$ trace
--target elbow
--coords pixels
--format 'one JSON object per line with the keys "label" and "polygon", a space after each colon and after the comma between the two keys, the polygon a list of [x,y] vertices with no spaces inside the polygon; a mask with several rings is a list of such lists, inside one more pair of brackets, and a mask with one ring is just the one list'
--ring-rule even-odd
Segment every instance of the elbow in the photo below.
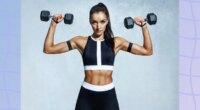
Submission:
{"label": "elbow", "polygon": [[153,50],[149,50],[151,51],[147,51],[146,56],[150,56],[153,55]]}
{"label": "elbow", "polygon": [[50,53],[45,49],[43,49],[43,53],[48,54]]}
{"label": "elbow", "polygon": [[48,54],[50,54],[45,50],[43,50],[43,53]]}
{"label": "elbow", "polygon": [[47,48],[44,48],[43,51],[43,53],[48,54],[52,54],[51,49]]}
{"label": "elbow", "polygon": [[146,48],[148,47],[145,48],[143,45],[143,52],[142,52],[144,56],[149,56],[153,55],[153,48],[151,47]]}
{"label": "elbow", "polygon": [[151,56],[153,54],[153,50],[151,49],[149,50],[144,50],[142,54],[142,55],[147,56]]}
{"label": "elbow", "polygon": [[149,53],[145,56],[149,56],[153,55],[153,52]]}

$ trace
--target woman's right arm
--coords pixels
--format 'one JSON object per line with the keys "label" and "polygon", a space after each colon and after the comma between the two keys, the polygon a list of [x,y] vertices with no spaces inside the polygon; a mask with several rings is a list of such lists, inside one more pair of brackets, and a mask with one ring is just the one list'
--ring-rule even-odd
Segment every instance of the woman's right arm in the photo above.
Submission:
{"label": "woman's right arm", "polygon": [[[67,45],[66,41],[58,43],[59,44],[54,44],[54,36],[57,23],[55,21],[59,22],[58,23],[62,21],[63,19],[62,15],[53,15],[58,19],[51,20],[51,23],[47,34],[46,37],[44,44],[43,52],[47,54],[54,54],[63,53],[69,51],[68,45]],[[78,38],[79,37],[75,37],[71,39],[70,40],[70,44],[71,42],[72,49],[76,49],[77,48],[76,43],[76,42]]]}

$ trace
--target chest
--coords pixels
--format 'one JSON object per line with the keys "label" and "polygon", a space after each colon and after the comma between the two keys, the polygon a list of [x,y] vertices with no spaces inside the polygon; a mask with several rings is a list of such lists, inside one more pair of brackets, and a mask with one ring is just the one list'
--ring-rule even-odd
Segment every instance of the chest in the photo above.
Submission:
{"label": "chest", "polygon": [[82,56],[83,58],[84,65],[113,65],[114,61],[115,55],[112,48],[107,45],[105,41],[88,41],[85,48]]}

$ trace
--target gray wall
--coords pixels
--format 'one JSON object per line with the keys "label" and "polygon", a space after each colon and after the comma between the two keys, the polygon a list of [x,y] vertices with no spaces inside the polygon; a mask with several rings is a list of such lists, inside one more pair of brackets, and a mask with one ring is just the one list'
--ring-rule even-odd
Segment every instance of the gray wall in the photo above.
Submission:
{"label": "gray wall", "polygon": [[32,0],[21,0],[21,64],[22,62],[21,71],[21,88],[22,93],[21,98],[22,110],[74,110],[75,105],[79,90],[84,78],[84,70],[81,56],[77,50],[74,50],[67,53],[54,55],[48,55],[43,53],[43,44],[50,22],[41,22],[39,18],[40,12],[42,10],[47,9],[54,13],[58,12],[63,13],[69,12],[74,14],[74,22],[71,26],[60,23],[57,27],[55,37],[55,43],[67,40],[77,35],[84,35],[86,36],[92,34],[92,29],[89,23],[89,11],[91,7],[99,2],[102,2],[106,4],[109,10],[111,19],[111,23],[114,35],[122,37],[132,42],[140,44],[143,42],[141,30],[138,26],[128,31],[123,25],[123,19],[127,16],[140,16],[145,17],[148,12],[153,12],[157,14],[158,20],[157,24],[153,26],[148,26],[153,43],[154,54],[151,56],[139,56],[130,54],[126,52],[120,51],[116,57],[113,75],[118,99],[121,110],[178,110],[178,0],[151,0],[147,1],[135,0],[125,0],[121,1],[117,0],[101,0],[103,1],[95,0]]}

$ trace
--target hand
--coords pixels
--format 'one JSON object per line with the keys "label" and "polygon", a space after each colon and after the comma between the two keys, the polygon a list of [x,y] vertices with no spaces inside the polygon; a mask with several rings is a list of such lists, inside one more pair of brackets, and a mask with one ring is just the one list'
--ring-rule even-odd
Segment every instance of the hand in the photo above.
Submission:
{"label": "hand", "polygon": [[134,20],[135,24],[141,27],[145,22],[145,20],[141,17],[135,17]]}
{"label": "hand", "polygon": [[56,23],[58,23],[62,21],[63,19],[63,18],[62,14],[54,14],[52,20],[53,21]]}

